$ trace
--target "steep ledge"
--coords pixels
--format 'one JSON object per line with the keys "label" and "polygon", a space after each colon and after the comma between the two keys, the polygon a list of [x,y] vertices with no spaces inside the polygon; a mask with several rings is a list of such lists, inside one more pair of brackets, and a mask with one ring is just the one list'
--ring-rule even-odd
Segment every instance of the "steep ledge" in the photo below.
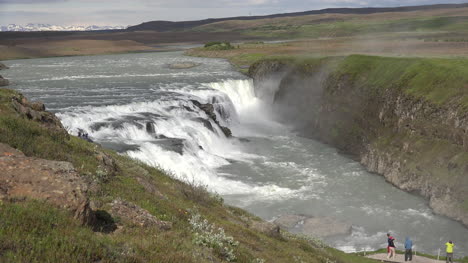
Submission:
{"label": "steep ledge", "polygon": [[[409,59],[356,56],[351,56],[344,59],[317,59],[297,63],[283,62],[283,72],[286,67],[288,73],[281,78],[275,98],[275,105],[280,116],[294,123],[303,134],[320,140],[336,147],[362,163],[370,171],[383,175],[387,181],[404,190],[418,193],[427,198],[435,212],[459,220],[468,226],[468,112],[467,108],[468,78],[468,62],[461,60],[439,59]],[[282,62],[265,61],[256,64],[249,73],[258,81],[268,78],[267,70]],[[273,71],[272,75],[277,75],[277,71]],[[311,64],[320,66],[310,67]]]}

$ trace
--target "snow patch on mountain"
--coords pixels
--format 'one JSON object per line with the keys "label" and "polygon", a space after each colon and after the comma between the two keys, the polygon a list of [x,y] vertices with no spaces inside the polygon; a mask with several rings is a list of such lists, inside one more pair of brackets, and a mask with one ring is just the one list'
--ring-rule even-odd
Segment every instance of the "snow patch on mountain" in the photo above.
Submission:
{"label": "snow patch on mountain", "polygon": [[99,26],[95,25],[87,26],[76,25],[68,26],[64,26],[45,24],[34,24],[30,23],[24,26],[22,25],[11,24],[4,26],[0,26],[0,31],[28,31],[26,32],[35,31],[86,31],[107,30],[117,30],[126,29],[128,26]]}

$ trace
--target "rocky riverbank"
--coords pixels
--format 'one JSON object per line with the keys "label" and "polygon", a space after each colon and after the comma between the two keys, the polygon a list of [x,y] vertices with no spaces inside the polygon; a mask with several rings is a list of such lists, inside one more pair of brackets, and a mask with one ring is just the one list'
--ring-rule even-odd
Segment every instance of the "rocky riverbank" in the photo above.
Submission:
{"label": "rocky riverbank", "polygon": [[[0,87],[4,86],[8,86],[10,84],[9,80],[4,78],[0,75]],[[0,70],[3,70],[8,69],[10,68],[2,63],[0,63]]]}
{"label": "rocky riverbank", "polygon": [[258,62],[251,66],[249,73],[254,79],[260,95],[267,89],[274,89],[274,103],[279,116],[295,124],[299,131],[305,135],[315,138],[334,146],[362,163],[370,171],[383,175],[387,181],[406,191],[418,193],[427,198],[435,212],[456,219],[468,226],[468,126],[468,117],[466,88],[468,84],[466,74],[468,63],[462,60],[438,59],[407,59],[361,56],[351,56],[345,58],[297,60],[273,59]]}

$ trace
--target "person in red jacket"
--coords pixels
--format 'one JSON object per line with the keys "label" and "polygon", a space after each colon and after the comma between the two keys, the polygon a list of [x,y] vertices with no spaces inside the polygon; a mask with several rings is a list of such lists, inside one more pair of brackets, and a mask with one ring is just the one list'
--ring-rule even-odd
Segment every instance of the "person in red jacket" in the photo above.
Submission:
{"label": "person in red jacket", "polygon": [[390,235],[390,233],[388,233],[387,236],[388,245],[387,249],[388,253],[387,258],[390,259],[395,259],[396,254],[395,251],[395,243],[394,245],[395,238]]}

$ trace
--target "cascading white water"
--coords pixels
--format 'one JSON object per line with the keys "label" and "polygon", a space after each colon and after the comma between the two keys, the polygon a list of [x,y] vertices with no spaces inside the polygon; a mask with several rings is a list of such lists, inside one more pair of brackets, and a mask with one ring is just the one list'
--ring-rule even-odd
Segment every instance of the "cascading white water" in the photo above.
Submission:
{"label": "cascading white water", "polygon": [[[250,185],[225,178],[216,173],[216,169],[233,161],[241,161],[248,162],[250,158],[257,158],[258,156],[246,154],[243,150],[242,142],[235,138],[230,139],[225,136],[218,125],[202,110],[191,101],[196,100],[202,103],[213,103],[218,122],[229,127],[239,127],[240,122],[238,113],[244,113],[259,102],[255,95],[252,80],[227,80],[221,82],[201,84],[198,89],[182,87],[180,88],[160,89],[160,91],[172,91],[165,99],[149,102],[137,102],[124,105],[117,105],[97,107],[82,107],[66,112],[57,114],[72,134],[77,134],[79,130],[87,131],[96,141],[105,145],[116,144],[127,144],[119,148],[130,149],[124,153],[150,165],[164,169],[179,179],[202,184],[219,193],[240,194],[255,192],[260,193],[265,197],[270,197],[273,191],[278,198],[281,193],[291,194],[291,190],[270,185],[262,186]],[[147,125],[152,125],[155,131],[148,131]],[[211,123],[207,127],[206,122]]]}

